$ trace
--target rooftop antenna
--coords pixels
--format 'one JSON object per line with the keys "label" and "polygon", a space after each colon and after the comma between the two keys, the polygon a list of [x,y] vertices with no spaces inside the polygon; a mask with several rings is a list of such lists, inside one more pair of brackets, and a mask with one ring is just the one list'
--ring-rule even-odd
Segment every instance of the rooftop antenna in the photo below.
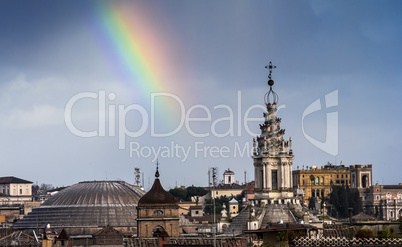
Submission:
{"label": "rooftop antenna", "polygon": [[245,169],[244,174],[244,183],[247,184],[247,172]]}
{"label": "rooftop antenna", "polygon": [[208,173],[210,173],[212,177],[212,181],[213,185],[212,188],[211,195],[213,202],[213,230],[214,242],[214,246],[216,246],[216,211],[215,196],[216,198],[215,191],[215,183],[217,180],[217,167],[213,167],[209,170],[210,172]]}
{"label": "rooftop antenna", "polygon": [[141,171],[139,167],[135,167],[134,170],[135,184],[137,187],[141,187],[142,186],[141,181]]}

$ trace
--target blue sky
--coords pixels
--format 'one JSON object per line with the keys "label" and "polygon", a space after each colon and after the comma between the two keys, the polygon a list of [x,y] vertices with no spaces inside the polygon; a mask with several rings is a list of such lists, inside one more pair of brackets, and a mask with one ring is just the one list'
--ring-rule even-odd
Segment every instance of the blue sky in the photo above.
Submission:
{"label": "blue sky", "polygon": [[[243,147],[251,144],[254,134],[250,135],[242,122],[247,109],[255,105],[264,105],[264,95],[269,89],[266,83],[268,72],[264,67],[271,61],[278,67],[273,71],[274,89],[279,95],[279,104],[283,107],[278,113],[287,138],[292,137],[295,157],[293,166],[322,166],[328,162],[347,165],[358,164],[373,164],[373,181],[388,184],[400,183],[399,153],[402,145],[401,117],[402,17],[400,1],[165,1],[116,1],[112,3],[139,9],[144,13],[144,25],[149,25],[160,38],[155,44],[162,44],[171,63],[165,66],[175,69],[172,77],[164,70],[167,86],[172,81],[185,89],[177,96],[183,100],[186,111],[195,105],[203,105],[211,114],[211,121],[192,123],[191,131],[201,133],[209,133],[209,137],[194,137],[184,125],[178,133],[165,137],[152,136],[149,124],[146,132],[139,137],[126,137],[126,149],[119,149],[118,136],[79,137],[70,132],[65,122],[65,108],[70,99],[78,93],[103,91],[116,94],[116,101],[106,101],[107,106],[139,104],[149,111],[151,103],[135,98],[135,87],[126,86],[137,83],[116,72],[109,58],[112,51],[105,48],[93,28],[98,22],[97,9],[100,1],[1,1],[0,6],[0,134],[0,159],[2,176],[14,176],[40,183],[49,183],[56,186],[69,185],[86,180],[118,179],[134,182],[133,167],[140,167],[144,173],[145,187],[152,183],[155,166],[154,157],[130,156],[129,143],[155,149],[177,145],[191,150],[185,161],[178,157],[159,157],[162,181],[165,187],[180,185],[207,185],[207,172],[209,167],[218,166],[221,174],[227,167],[236,172],[236,179],[243,183],[245,170],[249,181],[253,179],[253,158],[235,156],[235,144]],[[338,155],[332,155],[315,146],[303,135],[302,114],[317,99],[321,100],[323,110],[308,115],[304,120],[304,133],[322,142],[326,141],[327,113],[338,112],[338,122],[327,123],[338,127]],[[85,99],[73,107],[73,121],[80,128],[87,131],[98,129],[98,105],[95,99]],[[212,122],[227,117],[228,110],[213,108],[219,105],[226,105],[234,111],[234,136],[219,137],[211,131]],[[165,113],[157,118],[156,126],[161,127],[169,117],[175,123],[179,110],[157,105],[158,110]],[[229,148],[228,155],[195,155],[195,146]],[[325,110],[325,95],[338,90],[338,105]],[[139,113],[129,113],[126,120],[127,126],[139,127]],[[216,125],[218,133],[225,133],[230,127],[228,120]],[[260,121],[248,123],[249,130],[258,134]],[[198,109],[193,112],[192,117],[206,117],[206,110]],[[250,110],[250,116],[262,117],[262,109]],[[239,110],[239,91],[242,96]]]}

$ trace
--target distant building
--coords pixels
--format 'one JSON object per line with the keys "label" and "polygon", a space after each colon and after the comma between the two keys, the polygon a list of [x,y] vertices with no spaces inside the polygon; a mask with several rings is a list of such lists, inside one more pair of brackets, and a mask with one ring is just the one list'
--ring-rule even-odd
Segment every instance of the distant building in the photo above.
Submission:
{"label": "distant building", "polygon": [[237,180],[236,182],[235,179],[235,173],[228,168],[223,174],[223,179],[222,183],[218,184],[215,185],[215,188],[212,188],[212,185],[208,188],[209,190],[208,194],[204,197],[207,199],[215,198],[223,196],[231,197],[235,197],[239,195],[246,189],[246,185],[240,185]]}
{"label": "distant building", "polygon": [[351,182],[350,186],[351,188],[364,189],[369,187],[372,186],[372,166],[373,165],[370,164],[366,165],[351,165],[350,168],[350,172]]}
{"label": "distant building", "polygon": [[370,215],[374,216],[381,220],[394,221],[399,219],[402,215],[402,184],[396,185],[382,185],[376,184],[373,186],[371,186],[362,190],[359,190],[362,201],[363,208],[366,213]]}
{"label": "distant building", "polygon": [[11,176],[9,177],[0,177],[0,202],[2,205],[7,204],[11,204],[25,202],[32,202],[32,182],[22,179]]}
{"label": "distant building", "polygon": [[304,193],[304,202],[307,203],[311,197],[320,197],[320,198],[328,196],[331,192],[331,185],[350,185],[350,171],[349,167],[345,167],[341,161],[341,165],[337,166],[329,163],[323,167],[319,168],[315,166],[307,167],[300,170],[299,169],[292,171],[293,183],[293,189],[302,189]]}
{"label": "distant building", "polygon": [[237,200],[233,198],[230,202],[229,200],[229,211],[230,217],[236,217],[239,213],[239,207],[238,202]]}
{"label": "distant building", "polygon": [[180,215],[180,234],[184,236],[186,235],[197,234],[202,234],[200,235],[212,233],[213,231],[214,224],[213,223],[213,215],[211,214],[204,214],[203,212],[203,208],[200,204],[196,206],[191,206],[188,214],[184,215]]}
{"label": "distant building", "polygon": [[179,207],[176,198],[172,195],[164,190],[159,179],[159,172],[157,167],[154,183],[150,191],[149,191],[139,200],[137,208],[137,236],[141,238],[146,237],[179,237]]}
{"label": "distant building", "polygon": [[31,231],[38,228],[42,228],[49,223],[54,231],[61,232],[62,228],[66,230],[68,234],[76,235],[85,234],[92,234],[109,225],[125,234],[132,234],[137,232],[136,207],[140,198],[144,195],[144,191],[135,186],[129,184],[122,181],[87,181],[72,185],[64,189],[52,196],[39,207],[35,208],[27,215],[22,219],[18,220],[14,225],[14,229],[27,230]]}
{"label": "distant building", "polygon": [[39,205],[33,205],[32,200],[32,182],[22,179],[11,176],[7,177],[0,177],[0,211],[1,223],[6,223],[11,224],[15,221],[23,217],[27,213],[33,209],[31,208]]}
{"label": "distant building", "polygon": [[235,173],[228,168],[228,170],[225,170],[224,174],[223,172],[224,180],[224,184],[231,184],[235,183],[235,178],[234,180]]}

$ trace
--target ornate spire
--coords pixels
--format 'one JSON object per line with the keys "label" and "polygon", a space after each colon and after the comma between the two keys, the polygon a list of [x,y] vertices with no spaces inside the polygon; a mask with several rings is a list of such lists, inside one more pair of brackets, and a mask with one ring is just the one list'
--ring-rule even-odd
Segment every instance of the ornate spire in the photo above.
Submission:
{"label": "ornate spire", "polygon": [[157,159],[156,170],[155,177],[158,178],[159,178],[160,175],[158,169],[159,164]]}
{"label": "ornate spire", "polygon": [[268,79],[269,77],[268,84],[270,87],[270,88],[269,92],[266,93],[264,98],[266,104],[273,104],[278,102],[279,98],[279,96],[273,91],[272,86],[274,85],[274,81],[272,79],[272,70],[276,68],[276,66],[272,64],[271,60],[269,64],[270,65],[265,66],[265,68],[269,69],[269,72]]}

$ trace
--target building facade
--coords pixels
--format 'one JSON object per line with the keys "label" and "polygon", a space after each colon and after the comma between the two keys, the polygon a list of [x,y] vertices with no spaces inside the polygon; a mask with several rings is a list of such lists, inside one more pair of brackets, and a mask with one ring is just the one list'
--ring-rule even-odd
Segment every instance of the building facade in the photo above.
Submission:
{"label": "building facade", "polygon": [[226,172],[223,173],[224,180],[224,184],[231,184],[235,183],[235,178],[234,180],[235,173],[228,168],[229,169],[224,171]]}
{"label": "building facade", "polygon": [[0,177],[0,204],[10,204],[26,202],[32,202],[32,182],[22,179],[11,176],[9,177]]}
{"label": "building facade", "polygon": [[394,221],[398,220],[402,215],[402,184],[396,185],[382,185],[376,184],[367,188],[359,190],[360,196],[362,200],[363,209],[366,213],[376,217],[381,220]]}
{"label": "building facade", "polygon": [[351,165],[350,168],[350,172],[351,182],[350,187],[352,188],[356,188],[360,190],[368,188],[373,185],[372,184],[372,166],[373,165],[370,164],[366,165]]}
{"label": "building facade", "polygon": [[307,203],[311,197],[320,197],[320,198],[328,196],[331,192],[331,185],[346,185],[350,186],[350,171],[349,167],[345,167],[341,161],[341,165],[337,166],[329,163],[323,167],[319,168],[315,166],[307,167],[300,170],[299,169],[292,171],[294,189],[299,188],[303,190],[304,194],[304,202]]}
{"label": "building facade", "polygon": [[139,200],[137,208],[137,236],[141,238],[144,237],[156,237],[160,236],[177,237],[179,236],[179,207],[176,198],[172,195],[164,190],[160,182],[158,168],[157,169],[154,183],[150,191],[149,191]]}
{"label": "building facade", "polygon": [[218,198],[222,196],[231,197],[235,197],[239,195],[244,191],[246,187],[244,184],[240,185],[235,179],[235,173],[228,168],[223,174],[223,179],[220,184],[215,184],[215,188],[210,182],[210,187],[206,188],[205,189],[209,190],[208,194],[204,197],[207,199],[216,198]]}

